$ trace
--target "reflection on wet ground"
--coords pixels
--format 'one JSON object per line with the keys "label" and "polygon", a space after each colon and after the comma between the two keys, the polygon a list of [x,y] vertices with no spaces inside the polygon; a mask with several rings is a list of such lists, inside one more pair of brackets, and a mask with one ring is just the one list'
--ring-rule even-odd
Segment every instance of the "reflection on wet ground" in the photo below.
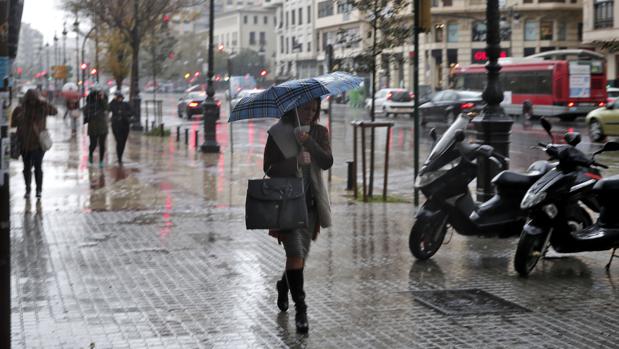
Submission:
{"label": "reflection on wet ground", "polygon": [[[336,162],[330,187],[333,203],[334,226],[322,231],[311,252],[305,273],[311,331],[308,337],[294,333],[294,312],[279,314],[275,305],[275,281],[283,268],[284,250],[264,232],[245,230],[243,205],[247,178],[262,177],[262,153],[270,120],[234,124],[234,153],[230,154],[228,124],[218,124],[221,154],[204,154],[175,140],[131,135],[124,166],[116,165],[113,154],[107,155],[105,168],[87,166],[87,140],[82,133],[72,139],[62,120],[49,119],[55,145],[45,158],[45,187],[42,201],[22,199],[21,163],[12,163],[11,206],[13,347],[18,348],[212,348],[278,347],[347,348],[519,347],[524,348],[613,347],[618,330],[616,265],[608,275],[603,269],[608,252],[579,254],[545,260],[528,279],[517,278],[512,266],[516,241],[472,238],[453,235],[432,260],[414,261],[407,246],[415,209],[412,204],[361,204],[345,197],[346,160],[352,157],[352,131],[345,120],[334,119],[333,133]],[[418,303],[410,291],[478,288],[532,311],[497,315],[445,316]],[[412,129],[410,119],[397,120],[392,133],[392,191],[407,197],[412,197]],[[525,130],[516,123],[512,140],[512,167],[521,169],[538,157],[527,146],[546,139],[538,126]],[[599,160],[614,166],[608,173],[617,172],[616,155],[606,155]],[[426,154],[430,143],[425,135],[420,153]],[[588,144],[586,136],[582,146],[589,152],[597,146]],[[377,146],[386,139],[377,132]],[[110,136],[107,149],[115,149]]]}

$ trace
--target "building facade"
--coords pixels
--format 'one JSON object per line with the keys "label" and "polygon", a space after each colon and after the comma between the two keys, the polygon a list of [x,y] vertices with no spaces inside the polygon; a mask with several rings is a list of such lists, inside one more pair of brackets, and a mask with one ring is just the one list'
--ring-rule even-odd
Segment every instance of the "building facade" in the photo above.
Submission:
{"label": "building facade", "polygon": [[245,7],[245,8],[222,12],[217,15],[215,19],[214,42],[217,47],[229,54],[232,55],[248,49],[258,52],[260,56],[264,58],[264,62],[259,62],[266,68],[271,69],[275,56],[275,50],[276,46],[274,30],[276,23],[275,13],[273,9],[262,7]]}
{"label": "building facade", "polygon": [[283,80],[291,78],[306,78],[317,75],[318,69],[316,58],[317,51],[316,38],[314,34],[315,28],[315,1],[311,0],[271,0],[264,5],[274,9],[277,20],[275,28],[276,44],[275,72],[277,80]]}
{"label": "building facade", "polygon": [[44,38],[41,32],[33,28],[27,23],[22,23],[20,30],[20,42],[18,47],[17,56],[14,65],[17,69],[21,69],[23,77],[30,77],[45,69],[45,64],[43,56],[45,48],[44,45]]}
{"label": "building facade", "polygon": [[607,78],[610,86],[619,87],[619,6],[614,5],[615,0],[584,0],[583,13],[584,32],[583,43],[588,47],[603,53],[606,55],[607,67]]}
{"label": "building facade", "polygon": [[[486,28],[485,14],[487,1],[479,0],[434,0],[432,10],[432,31],[426,35],[421,49],[422,73],[420,77],[420,83],[431,85],[436,88],[447,88],[450,83],[450,72],[455,65],[482,64],[487,63],[487,57],[485,52]],[[579,48],[583,39],[582,0],[504,0],[501,4],[501,18],[500,22],[502,57],[522,57],[545,51],[570,48]]]}

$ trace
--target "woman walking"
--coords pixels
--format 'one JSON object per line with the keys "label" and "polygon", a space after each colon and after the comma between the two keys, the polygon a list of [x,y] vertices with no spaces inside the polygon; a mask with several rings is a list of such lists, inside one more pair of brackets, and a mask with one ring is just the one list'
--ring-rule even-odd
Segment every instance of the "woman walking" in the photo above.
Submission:
{"label": "woman walking", "polygon": [[[317,123],[320,112],[320,100],[317,99],[286,113],[277,124],[270,128],[264,154],[264,172],[271,177],[302,177],[305,190],[309,221],[308,227],[286,231],[270,231],[269,234],[277,238],[279,242],[283,243],[286,255],[285,270],[281,280],[276,283],[276,288],[278,293],[277,304],[281,311],[286,311],[288,307],[288,290],[295,304],[295,322],[297,331],[301,333],[307,333],[309,329],[307,317],[307,306],[305,302],[304,281],[304,268],[310,247],[310,240],[316,240],[320,227],[327,227],[331,225],[331,218],[329,198],[322,177],[322,171],[330,168],[333,163],[328,131],[325,127]],[[290,151],[296,147],[298,151]]]}
{"label": "woman walking", "polygon": [[32,167],[34,167],[37,200],[41,198],[43,178],[42,163],[44,152],[39,140],[39,136],[42,131],[46,129],[46,117],[49,115],[57,115],[57,109],[50,104],[40,99],[38,92],[33,89],[29,89],[25,95],[22,104],[14,110],[12,119],[17,128],[17,135],[20,145],[20,151],[24,166],[23,173],[26,189],[25,198],[29,199],[31,191]]}
{"label": "woman walking", "polygon": [[99,149],[99,168],[104,166],[105,145],[108,132],[108,119],[107,112],[108,106],[104,92],[95,90],[95,91],[90,92],[86,99],[86,105],[84,108],[84,115],[88,123],[88,133],[90,140],[88,161],[92,166],[93,160],[93,154],[98,145]]}
{"label": "woman walking", "polygon": [[112,129],[116,144],[116,150],[118,163],[122,166],[122,158],[124,151],[130,128],[130,124],[131,118],[134,114],[132,109],[128,102],[124,102],[124,97],[121,92],[117,92],[114,99],[110,104],[109,107],[112,114]]}

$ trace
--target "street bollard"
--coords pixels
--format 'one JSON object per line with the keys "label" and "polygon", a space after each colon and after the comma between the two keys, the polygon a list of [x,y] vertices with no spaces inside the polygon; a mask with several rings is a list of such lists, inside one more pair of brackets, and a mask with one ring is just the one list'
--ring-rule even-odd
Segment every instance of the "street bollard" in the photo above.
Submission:
{"label": "street bollard", "polygon": [[177,125],[176,132],[176,142],[179,142],[180,140],[180,128],[182,127],[178,126]]}
{"label": "street bollard", "polygon": [[354,174],[354,170],[353,165],[354,167],[354,161],[346,161],[347,165],[347,183],[346,190],[351,191],[349,190],[353,190]]}
{"label": "street bollard", "polygon": [[185,145],[188,145],[189,133],[189,129],[185,129]]}
{"label": "street bollard", "polygon": [[196,149],[198,148],[199,144],[199,132],[200,131],[196,130],[194,132],[194,144]]}
{"label": "street bollard", "polygon": [[160,126],[160,133],[161,137],[164,137],[164,123],[161,123]]}

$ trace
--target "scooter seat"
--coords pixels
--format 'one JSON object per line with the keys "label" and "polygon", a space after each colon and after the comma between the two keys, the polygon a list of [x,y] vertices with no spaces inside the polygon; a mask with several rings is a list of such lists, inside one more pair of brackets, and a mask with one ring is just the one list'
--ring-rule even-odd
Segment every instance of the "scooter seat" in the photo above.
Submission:
{"label": "scooter seat", "polygon": [[600,195],[600,194],[612,196],[616,196],[619,192],[619,175],[613,175],[615,176],[608,177],[600,180],[594,185],[593,190],[596,194]]}
{"label": "scooter seat", "polygon": [[496,186],[514,186],[520,188],[524,187],[528,188],[534,183],[542,176],[542,172],[520,173],[512,171],[503,171],[497,175],[492,181]]}

